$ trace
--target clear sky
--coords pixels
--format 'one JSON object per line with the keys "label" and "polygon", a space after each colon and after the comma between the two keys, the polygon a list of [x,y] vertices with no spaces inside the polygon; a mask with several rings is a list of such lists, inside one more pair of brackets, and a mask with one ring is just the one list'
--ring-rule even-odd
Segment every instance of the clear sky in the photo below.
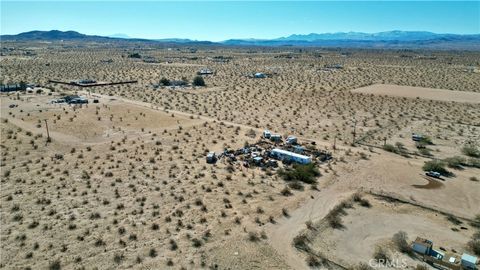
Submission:
{"label": "clear sky", "polygon": [[139,38],[184,38],[217,41],[233,38],[274,38],[296,34],[357,31],[370,33],[383,31],[400,30],[430,31],[440,33],[480,34],[480,1],[322,1],[295,2],[283,1],[240,2],[224,1],[204,2],[200,1],[188,2],[172,2],[150,1],[146,2],[120,1],[88,1],[84,2],[68,1],[47,2],[43,1],[0,1],[1,9],[1,25],[0,30],[2,34],[13,34],[34,30],[74,30],[85,34],[108,35],[120,33]]}

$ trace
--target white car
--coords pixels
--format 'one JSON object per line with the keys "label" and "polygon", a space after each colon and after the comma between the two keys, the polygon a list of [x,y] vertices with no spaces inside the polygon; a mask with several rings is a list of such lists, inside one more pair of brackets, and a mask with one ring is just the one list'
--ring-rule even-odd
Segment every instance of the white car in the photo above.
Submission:
{"label": "white car", "polygon": [[441,174],[438,172],[433,171],[429,171],[425,173],[427,174],[425,175],[436,178],[441,178]]}

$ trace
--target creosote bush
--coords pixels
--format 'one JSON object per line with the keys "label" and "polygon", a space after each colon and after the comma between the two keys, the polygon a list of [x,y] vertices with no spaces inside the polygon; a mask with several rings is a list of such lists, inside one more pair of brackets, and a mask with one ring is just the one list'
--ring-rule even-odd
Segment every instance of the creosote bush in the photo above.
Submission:
{"label": "creosote bush", "polygon": [[434,171],[439,173],[444,176],[450,176],[451,174],[451,172],[450,172],[445,168],[446,166],[445,162],[440,160],[432,160],[430,161],[426,161],[422,168],[425,171]]}
{"label": "creosote bush", "polygon": [[284,169],[280,169],[277,171],[278,175],[282,177],[286,181],[291,181],[293,182],[298,181],[303,182],[308,184],[312,184],[316,183],[316,177],[321,175],[319,171],[315,166],[315,164],[312,163],[304,165],[299,164],[295,164],[290,168]]}

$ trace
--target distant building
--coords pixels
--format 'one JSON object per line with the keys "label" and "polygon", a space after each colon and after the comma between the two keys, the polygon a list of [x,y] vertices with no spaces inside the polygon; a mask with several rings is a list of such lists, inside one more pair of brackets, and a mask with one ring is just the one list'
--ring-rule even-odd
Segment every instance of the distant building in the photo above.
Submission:
{"label": "distant building", "polygon": [[307,164],[311,163],[311,157],[303,155],[288,151],[276,148],[269,153],[272,157],[283,161],[299,163],[300,164]]}
{"label": "distant building", "polygon": [[84,79],[80,80],[76,83],[83,84],[92,84],[96,83],[96,80],[90,79]]}
{"label": "distant building", "polygon": [[204,68],[197,72],[198,75],[212,75],[213,73],[213,71],[207,68]]}

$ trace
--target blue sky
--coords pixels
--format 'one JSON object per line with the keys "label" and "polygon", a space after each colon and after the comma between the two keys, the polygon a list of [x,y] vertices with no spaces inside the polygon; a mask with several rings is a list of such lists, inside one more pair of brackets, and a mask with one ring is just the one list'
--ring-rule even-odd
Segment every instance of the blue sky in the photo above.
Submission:
{"label": "blue sky", "polygon": [[275,38],[292,34],[359,31],[368,33],[393,30],[412,30],[429,31],[441,33],[480,34],[480,1],[323,1],[293,2],[285,1],[275,2],[271,1],[251,2],[218,1],[210,2],[195,1],[191,2],[172,2],[150,1],[145,2],[121,1],[86,1],[82,2],[70,1],[47,2],[43,1],[0,1],[1,9],[1,23],[0,30],[2,34],[13,34],[34,30],[74,30],[86,34],[107,35],[122,33],[132,37],[147,38],[185,38],[216,41],[234,38]]}

